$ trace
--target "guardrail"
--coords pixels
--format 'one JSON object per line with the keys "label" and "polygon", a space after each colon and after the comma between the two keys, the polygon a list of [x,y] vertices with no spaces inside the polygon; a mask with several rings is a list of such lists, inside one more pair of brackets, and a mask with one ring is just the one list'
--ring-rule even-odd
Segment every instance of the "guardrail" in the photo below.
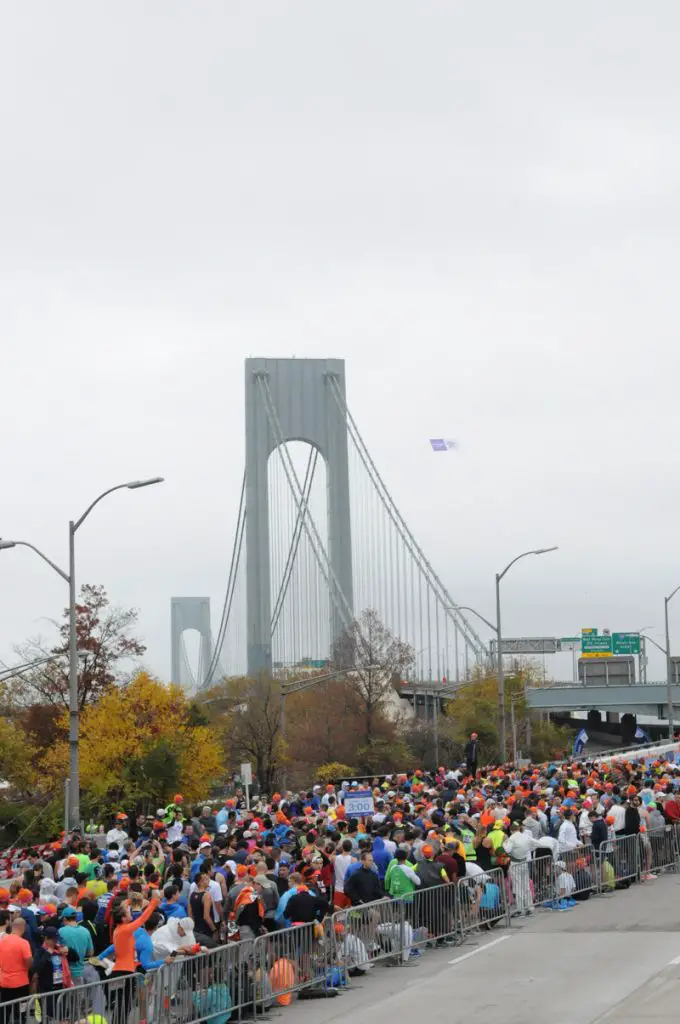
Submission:
{"label": "guardrail", "polygon": [[609,894],[656,873],[680,870],[680,824],[635,835],[606,840],[597,851],[589,843],[553,856],[551,849],[534,855],[531,860],[475,874],[451,883],[420,889],[401,899],[385,899],[335,912],[320,923],[303,924],[227,945],[192,957],[177,957],[176,961],[146,974],[112,975],[97,982],[0,1003],[0,1024],[74,1024],[87,1019],[98,1024],[200,1024],[219,1024],[263,1017],[273,1008],[289,1005],[295,996],[333,996],[378,965],[403,966],[428,948],[465,942],[471,934],[510,923],[519,913],[567,908],[577,901]]}

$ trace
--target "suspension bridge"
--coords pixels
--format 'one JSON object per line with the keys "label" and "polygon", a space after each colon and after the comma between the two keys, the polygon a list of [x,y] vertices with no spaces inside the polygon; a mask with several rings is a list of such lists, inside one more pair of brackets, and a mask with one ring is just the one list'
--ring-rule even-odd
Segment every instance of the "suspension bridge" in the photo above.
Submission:
{"label": "suspension bridge", "polygon": [[[372,607],[394,634],[411,645],[415,654],[412,682],[454,684],[468,677],[472,666],[487,657],[487,648],[436,572],[398,508],[365,443],[347,402],[344,359],[256,359],[245,362],[245,463],[234,539],[217,632],[213,632],[209,597],[176,597],[171,599],[172,679],[191,689],[206,689],[225,676],[324,669],[329,663],[335,642],[362,610]],[[196,630],[200,637],[197,665],[191,663],[185,641],[186,630]]]}

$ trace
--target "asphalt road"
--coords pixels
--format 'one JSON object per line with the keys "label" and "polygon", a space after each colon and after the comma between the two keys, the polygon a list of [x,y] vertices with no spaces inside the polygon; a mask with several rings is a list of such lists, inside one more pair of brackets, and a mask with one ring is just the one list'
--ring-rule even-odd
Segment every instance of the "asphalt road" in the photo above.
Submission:
{"label": "asphalt road", "polygon": [[680,1011],[680,875],[669,874],[614,895],[597,898],[566,912],[542,911],[509,929],[499,929],[466,945],[427,952],[404,967],[377,966],[336,999],[296,1003],[283,1013],[296,1024],[318,1024],[351,1019],[353,1024],[391,1024],[408,1022],[434,1024],[473,1020],[486,1024],[509,1024],[539,1021],[549,1024],[590,1024],[594,1022],[677,1021]]}

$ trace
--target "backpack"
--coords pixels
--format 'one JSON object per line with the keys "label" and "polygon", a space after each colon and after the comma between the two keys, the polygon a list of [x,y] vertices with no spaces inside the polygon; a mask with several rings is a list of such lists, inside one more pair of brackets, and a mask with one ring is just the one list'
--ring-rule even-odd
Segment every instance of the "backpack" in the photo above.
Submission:
{"label": "backpack", "polygon": [[417,866],[416,873],[421,879],[421,889],[432,887],[443,884],[441,864],[436,864],[430,861],[421,861]]}
{"label": "backpack", "polygon": [[601,865],[602,881],[603,888],[608,891],[613,891],[616,887],[616,878],[614,868],[608,860],[603,860]]}

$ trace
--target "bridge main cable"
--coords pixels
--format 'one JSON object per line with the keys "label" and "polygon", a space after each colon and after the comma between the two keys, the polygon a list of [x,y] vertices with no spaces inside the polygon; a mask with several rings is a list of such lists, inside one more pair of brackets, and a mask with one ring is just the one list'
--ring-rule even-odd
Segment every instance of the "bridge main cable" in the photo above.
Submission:
{"label": "bridge main cable", "polygon": [[456,611],[456,604],[440,579],[400,513],[373,460],[354,420],[348,406],[341,393],[334,375],[329,374],[328,378],[331,390],[341,412],[346,418],[348,430],[363,464],[371,479],[393,523],[435,596],[446,616],[453,621],[469,646],[481,657],[487,655],[487,648],[471,624],[462,613]]}

